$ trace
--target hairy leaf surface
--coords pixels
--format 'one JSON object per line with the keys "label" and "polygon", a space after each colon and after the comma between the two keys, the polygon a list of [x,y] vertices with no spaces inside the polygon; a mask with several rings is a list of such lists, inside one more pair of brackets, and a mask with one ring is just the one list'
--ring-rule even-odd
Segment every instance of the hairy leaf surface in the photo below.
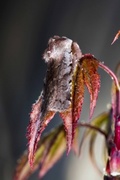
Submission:
{"label": "hairy leaf surface", "polygon": [[83,69],[84,81],[84,82],[87,87],[90,94],[90,118],[92,117],[94,109],[95,108],[98,95],[98,94],[100,87],[100,77],[97,71],[98,69],[98,61],[95,57],[90,54],[85,54],[87,55],[84,55],[80,62],[81,64],[81,68]]}

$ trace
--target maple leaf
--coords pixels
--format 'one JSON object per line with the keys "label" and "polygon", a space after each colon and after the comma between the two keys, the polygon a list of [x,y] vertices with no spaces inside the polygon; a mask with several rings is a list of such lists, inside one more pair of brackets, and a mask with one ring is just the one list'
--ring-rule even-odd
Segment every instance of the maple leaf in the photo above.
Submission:
{"label": "maple leaf", "polygon": [[47,63],[47,72],[44,87],[42,92],[36,103],[32,107],[32,111],[30,117],[30,123],[28,127],[28,131],[27,135],[29,143],[29,155],[28,157],[31,167],[33,167],[34,157],[37,147],[38,142],[40,139],[41,134],[50,121],[52,119],[56,112],[59,112],[61,117],[63,120],[67,138],[67,153],[69,153],[71,149],[73,142],[75,131],[80,115],[84,98],[84,86],[86,85],[90,94],[90,118],[91,118],[95,107],[98,94],[100,86],[100,77],[97,71],[99,63],[97,59],[91,54],[82,55],[81,51],[78,44],[69,39],[65,37],[54,36],[54,37],[50,39],[48,43],[48,47],[45,51],[43,57]]}
{"label": "maple leaf", "polygon": [[55,113],[51,111],[46,112],[45,118],[41,112],[41,108],[42,100],[43,100],[42,98],[42,94],[41,94],[37,101],[32,107],[32,111],[30,115],[30,121],[27,132],[27,137],[29,141],[29,156],[28,158],[31,166],[32,168],[33,162],[33,158],[34,158],[33,154],[35,154],[37,146],[37,144],[40,138],[40,136],[42,132],[45,128],[54,115]]}
{"label": "maple leaf", "polygon": [[[36,151],[34,161],[34,165],[32,169],[30,167],[27,156],[28,156],[28,153],[26,149],[25,151],[21,157],[19,159],[15,170],[13,179],[16,180],[27,180],[38,168],[39,170],[39,177],[41,180],[43,176],[47,173],[49,169],[53,167],[53,166],[61,157],[65,151],[66,149],[66,135],[63,124],[53,129],[48,133],[41,137],[40,141],[38,143],[38,147]],[[75,136],[72,147],[72,149],[75,153],[77,155],[79,154],[78,139],[78,130],[82,127],[84,127],[89,128],[89,129],[85,131],[84,142],[88,135],[91,136],[91,140],[95,139],[98,131],[100,134],[105,136],[105,132],[99,128],[102,126],[102,125],[107,123],[106,120],[107,113],[105,113],[95,118],[92,122],[91,120],[91,124],[83,122],[78,123],[78,126],[76,127]],[[93,148],[94,142],[91,144],[89,143],[91,148]],[[92,153],[90,154],[94,157],[92,154]]]}
{"label": "maple leaf", "polygon": [[[95,157],[94,150],[97,134],[98,132],[102,134],[105,138],[107,147],[109,152],[110,143],[111,129],[111,112],[106,112],[101,114],[90,122],[89,123],[81,122],[77,123],[79,118],[84,98],[84,87],[86,84],[91,97],[91,92],[92,94],[91,103],[97,100],[96,91],[98,95],[98,91],[99,90],[95,90],[94,86],[97,82],[96,81],[98,77],[98,86],[95,87],[100,87],[99,78],[97,71],[98,66],[102,68],[113,77],[114,81],[112,91],[114,90],[114,96],[113,100],[116,101],[112,104],[118,103],[119,99],[115,97],[115,92],[120,90],[119,86],[119,70],[120,66],[117,66],[116,74],[118,74],[117,77],[107,67],[96,60],[95,57],[89,54],[86,54],[79,59],[78,64],[76,71],[72,80],[72,102],[70,108],[60,113],[60,115],[64,122],[65,129],[67,132],[67,146],[71,146],[76,154],[78,154],[78,144],[77,140],[78,136],[78,128],[82,127],[86,127],[90,129],[85,130],[80,146],[80,150],[83,143],[89,135],[89,153],[92,161],[95,167],[99,170]],[[51,111],[46,111],[44,118],[41,122],[40,119],[41,107],[43,99],[43,91],[40,96],[36,102],[32,107],[32,111],[30,116],[32,120],[28,128],[28,137],[30,140],[29,150],[32,149],[31,153],[29,153],[29,157],[31,161],[28,162],[27,155],[27,150],[20,159],[17,166],[14,176],[14,180],[24,180],[28,178],[31,174],[39,168],[40,170],[39,177],[42,178],[47,172],[58,160],[62,155],[66,149],[66,135],[62,125],[56,128],[52,131],[46,135],[40,138],[41,133],[44,129],[49,121],[54,116],[55,112]],[[118,159],[113,159],[108,163],[114,164],[114,162],[118,164],[117,168],[118,170],[119,164]],[[114,141],[119,145],[118,139],[116,135]],[[31,170],[29,163],[33,163],[34,159],[34,165]],[[112,150],[111,157],[117,152]],[[113,115],[117,115],[118,110],[114,111]],[[118,108],[119,106],[112,105],[112,109],[117,107]],[[92,71],[95,78],[91,78]],[[110,169],[107,165],[106,172]],[[88,67],[86,62],[90,65]],[[94,108],[93,104],[91,108]],[[38,141],[38,147],[36,146]],[[116,134],[117,135],[117,131],[115,130]],[[35,154],[35,157],[32,155]],[[73,144],[71,143],[73,140]],[[94,95],[93,90],[95,93]]]}
{"label": "maple leaf", "polygon": [[87,87],[90,94],[90,118],[92,117],[93,113],[96,103],[97,98],[98,96],[98,92],[100,88],[100,77],[97,71],[98,69],[99,62],[98,61],[95,57],[90,54],[85,54],[81,60],[80,60],[82,72],[83,72],[83,77],[85,84]]}
{"label": "maple leaf", "polygon": [[[107,163],[106,167],[106,171],[107,175],[115,175],[115,173],[120,174],[120,83],[120,78],[119,74],[120,64],[117,68],[118,77],[107,67],[93,56],[94,55],[88,54],[82,55],[81,51],[77,43],[65,37],[54,36],[54,37],[49,39],[48,46],[44,53],[43,58],[47,64],[47,71],[42,92],[37,101],[33,104],[31,113],[30,114],[30,121],[27,130],[27,136],[29,144],[28,151],[28,156],[26,152],[21,158],[18,164],[15,174],[14,179],[17,180],[24,180],[32,174],[40,165],[40,178],[44,176],[47,171],[53,166],[62,155],[67,148],[67,154],[70,152],[71,148],[78,154],[77,146],[76,135],[78,131],[78,127],[88,127],[89,129],[85,130],[82,141],[80,146],[80,148],[88,135],[90,136],[89,147],[89,152],[93,163],[97,168],[97,166],[94,154],[94,147],[97,135],[97,132],[100,132],[105,138],[109,157]],[[86,86],[90,95],[90,108],[89,119],[91,119],[97,102],[98,94],[100,87],[100,76],[98,73],[98,67],[102,68],[105,71],[110,75],[113,80],[112,97],[111,109],[110,112],[104,113],[99,116],[88,123],[83,123],[78,121],[80,117],[83,104],[84,100],[84,96],[85,86]],[[64,126],[58,127],[47,135],[41,137],[42,133],[48,124],[57,112],[59,113],[63,121]],[[118,31],[112,43],[113,44],[117,40],[120,35],[120,31]],[[105,125],[104,130],[102,128],[103,125]],[[114,125],[114,130],[112,129],[112,125]],[[107,178],[106,174],[103,178]],[[114,119],[112,124],[112,118]]]}
{"label": "maple leaf", "polygon": [[[48,133],[41,137],[41,139],[38,143],[38,147],[35,154],[34,162],[34,166],[31,170],[29,163],[28,162],[28,154],[27,150],[25,151],[18,161],[17,165],[15,170],[13,179],[16,180],[24,180],[28,179],[30,175],[34,173],[38,168],[39,170],[39,178],[41,178],[46,174],[49,169],[53,167],[53,166],[61,157],[64,153],[66,149],[66,137],[63,125],[61,125],[53,129]],[[78,153],[78,144],[77,142],[78,134],[77,131],[75,137],[74,142],[72,148],[75,153]]]}

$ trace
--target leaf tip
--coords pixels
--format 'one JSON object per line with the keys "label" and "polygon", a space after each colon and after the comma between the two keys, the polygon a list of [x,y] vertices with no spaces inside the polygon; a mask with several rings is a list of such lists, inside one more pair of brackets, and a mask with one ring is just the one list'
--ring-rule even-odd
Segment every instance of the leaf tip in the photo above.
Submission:
{"label": "leaf tip", "polygon": [[115,36],[111,44],[112,46],[119,37],[120,35],[120,29],[117,34]]}

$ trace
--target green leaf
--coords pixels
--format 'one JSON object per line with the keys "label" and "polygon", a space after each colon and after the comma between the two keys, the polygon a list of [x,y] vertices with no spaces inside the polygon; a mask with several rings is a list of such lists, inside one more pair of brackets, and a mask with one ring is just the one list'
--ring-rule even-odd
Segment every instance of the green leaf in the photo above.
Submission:
{"label": "green leaf", "polygon": [[[105,136],[105,140],[107,140],[108,130],[109,117],[109,113],[105,112],[101,114],[92,120],[88,126],[89,128],[86,129],[83,135],[83,136],[80,146],[80,151],[81,153],[81,148],[87,137],[89,137],[89,154],[93,164],[97,169],[98,170],[99,170],[98,165],[97,166],[95,156],[94,149],[96,140],[98,133],[99,132]],[[104,153],[104,148],[103,151]]]}
{"label": "green leaf", "polygon": [[59,126],[48,134],[41,138],[40,142],[38,143],[38,147],[36,153],[35,152],[34,167],[31,169],[30,167],[27,156],[27,151],[25,151],[25,152],[21,158],[19,159],[18,164],[15,171],[14,180],[24,180],[28,178],[34,171],[40,167],[40,171],[39,176],[42,177],[46,174],[46,173],[58,160],[62,156],[66,149],[66,141],[65,132],[63,126]]}

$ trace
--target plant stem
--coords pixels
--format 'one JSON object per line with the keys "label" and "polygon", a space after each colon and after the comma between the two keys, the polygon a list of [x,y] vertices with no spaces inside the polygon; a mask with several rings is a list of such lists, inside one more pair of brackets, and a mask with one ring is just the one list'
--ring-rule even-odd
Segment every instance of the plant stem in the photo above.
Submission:
{"label": "plant stem", "polygon": [[107,139],[107,133],[106,135],[105,131],[101,130],[100,128],[87,123],[80,122],[78,125],[80,128],[80,126],[90,128],[96,131],[97,131],[103,135],[104,135],[105,139]]}
{"label": "plant stem", "polygon": [[99,63],[99,67],[106,71],[111,77],[113,79],[117,89],[118,89],[119,92],[120,90],[120,88],[118,79],[114,73],[106,66],[102,63],[100,61]]}

